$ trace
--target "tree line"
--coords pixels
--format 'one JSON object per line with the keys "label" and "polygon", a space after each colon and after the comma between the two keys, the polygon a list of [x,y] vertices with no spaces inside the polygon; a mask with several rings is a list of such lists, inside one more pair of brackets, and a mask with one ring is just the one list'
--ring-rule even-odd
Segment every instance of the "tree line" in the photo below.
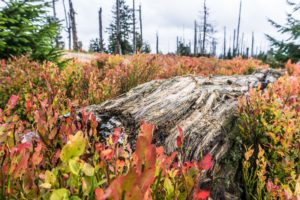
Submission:
{"label": "tree line", "polygon": [[[2,5],[0,15],[0,57],[6,59],[12,56],[17,56],[28,54],[35,60],[45,60],[56,61],[61,54],[61,50],[66,48],[70,50],[79,51],[82,49],[82,42],[79,41],[77,30],[76,15],[76,7],[71,0],[28,0],[1,0]],[[294,14],[299,10],[300,4],[300,0],[287,0],[288,5],[292,7],[293,11],[287,15],[287,23],[284,25],[279,24],[269,18],[269,21],[280,33],[290,35],[286,40],[279,40],[267,34],[267,39],[271,42],[272,46],[268,53],[263,52],[255,43],[255,32],[251,33],[251,45],[247,46],[245,41],[246,39],[241,27],[243,5],[241,0],[238,12],[237,25],[235,29],[231,31],[224,27],[223,44],[219,44],[215,36],[217,30],[210,19],[210,11],[207,5],[207,0],[202,0],[203,4],[200,15],[200,19],[194,21],[193,52],[191,42],[182,37],[177,37],[176,42],[176,54],[180,55],[197,56],[217,56],[217,45],[222,46],[221,58],[230,59],[237,56],[250,57],[255,57],[270,61],[275,65],[280,65],[290,59],[296,63],[300,57],[299,37],[300,23]],[[89,47],[90,51],[95,52],[115,54],[134,54],[139,52],[146,53],[151,53],[150,46],[143,37],[142,5],[136,6],[136,0],[131,0],[132,4],[128,5],[126,0],[115,0],[112,12],[113,17],[108,27],[103,28],[102,20],[103,10],[101,6],[98,11],[99,21],[99,37],[91,40]],[[64,20],[58,19],[56,8],[58,3],[62,3],[64,14]],[[161,53],[159,47],[160,44],[158,31],[156,34],[155,53]],[[67,34],[68,44],[67,48],[62,39],[62,33],[64,30]],[[103,33],[106,29],[109,35],[106,45],[103,38]],[[53,12],[49,14],[49,9]]]}

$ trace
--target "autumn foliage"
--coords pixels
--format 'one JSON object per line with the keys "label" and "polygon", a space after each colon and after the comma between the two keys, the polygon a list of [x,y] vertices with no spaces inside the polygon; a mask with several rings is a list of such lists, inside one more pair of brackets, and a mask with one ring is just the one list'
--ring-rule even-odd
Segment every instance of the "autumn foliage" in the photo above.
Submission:
{"label": "autumn foliage", "polygon": [[248,199],[255,198],[259,199],[266,197],[269,199],[299,199],[300,195],[300,101],[300,76],[299,72],[300,66],[289,63],[286,66],[289,73],[270,86],[264,92],[257,89],[251,89],[248,97],[242,98],[240,104],[240,131],[244,137],[246,150],[244,162],[243,162],[245,185]]}
{"label": "autumn foliage", "polygon": [[[258,68],[268,67],[257,61],[238,58],[231,60],[221,60],[214,58],[192,58],[175,56],[151,55],[119,56],[99,55],[92,64],[70,61],[63,70],[51,63],[40,64],[29,60],[25,57],[1,62],[0,71],[0,199],[97,199],[207,199],[210,195],[210,191],[199,186],[202,178],[213,167],[213,156],[209,153],[199,161],[186,161],[182,146],[184,142],[184,130],[178,126],[178,135],[176,139],[177,151],[169,155],[165,154],[163,147],[157,147],[152,144],[154,125],[143,122],[134,149],[128,144],[126,130],[117,129],[106,139],[97,132],[98,123],[93,115],[82,110],[80,120],[75,112],[83,106],[102,102],[123,93],[140,84],[153,80],[191,74],[204,76],[217,75],[249,74]],[[240,104],[240,132],[243,136],[246,149],[243,164],[243,171],[245,186],[245,196],[258,198],[265,196],[272,198],[294,198],[299,196],[299,148],[299,128],[300,91],[299,66],[288,63],[287,68],[291,74],[282,78],[263,92],[256,90],[251,90],[248,97],[242,98]]]}
{"label": "autumn foliage", "polygon": [[[81,120],[77,120],[71,106],[71,115],[59,118],[54,104],[49,99],[38,99],[40,106],[34,112],[34,122],[30,126],[27,121],[22,121],[14,111],[18,103],[19,96],[11,96],[4,110],[0,111],[0,137],[1,169],[0,174],[1,198],[32,199],[40,198],[45,199],[101,199],[161,199],[165,197],[169,199],[186,199],[191,196],[195,199],[206,199],[210,192],[199,188],[198,184],[203,173],[212,167],[212,158],[210,154],[204,157],[202,161],[186,162],[182,160],[182,151],[174,152],[170,155],[165,155],[163,147],[155,147],[152,143],[154,125],[143,122],[137,140],[134,152],[123,136],[125,131],[117,128],[114,133],[103,142],[97,132],[97,122],[94,116],[83,111]],[[183,142],[183,131],[179,136]]]}

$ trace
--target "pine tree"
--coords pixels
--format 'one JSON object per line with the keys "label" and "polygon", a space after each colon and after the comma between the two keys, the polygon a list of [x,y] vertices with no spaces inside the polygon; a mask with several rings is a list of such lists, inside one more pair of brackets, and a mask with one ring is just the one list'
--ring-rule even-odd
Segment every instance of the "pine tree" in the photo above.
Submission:
{"label": "pine tree", "polygon": [[133,52],[133,48],[129,40],[130,38],[129,34],[132,33],[131,27],[132,19],[132,11],[126,3],[125,0],[115,0],[117,1],[116,6],[115,5],[112,12],[113,14],[113,20],[108,29],[109,35],[108,49],[109,53],[122,54],[128,54]]}
{"label": "pine tree", "polygon": [[279,62],[274,64],[281,65],[282,65],[288,61],[290,59],[294,62],[298,62],[300,59],[300,46],[299,42],[300,36],[300,19],[296,19],[295,15],[297,14],[296,12],[300,10],[300,1],[298,0],[288,0],[287,2],[292,8],[293,6],[293,12],[288,14],[287,15],[287,21],[285,25],[281,25],[270,19],[269,20],[269,21],[278,31],[284,35],[288,35],[289,37],[285,40],[278,40],[275,38],[269,35],[267,35],[267,37],[271,43],[274,48],[275,48],[273,52],[274,58]]}
{"label": "pine tree", "polygon": [[177,54],[183,56],[190,56],[191,54],[191,48],[189,44],[185,44],[184,41],[180,40],[179,39],[178,44]]}
{"label": "pine tree", "polygon": [[90,42],[89,48],[89,52],[102,52],[102,48],[101,48],[99,39],[97,37],[96,39],[92,39]]}
{"label": "pine tree", "polygon": [[25,54],[30,56],[33,60],[42,61],[46,60],[57,61],[60,55],[60,51],[56,47],[55,41],[59,31],[60,26],[57,21],[47,16],[51,3],[44,0],[2,0],[5,4],[0,13],[0,58],[6,59],[12,56],[20,56]]}

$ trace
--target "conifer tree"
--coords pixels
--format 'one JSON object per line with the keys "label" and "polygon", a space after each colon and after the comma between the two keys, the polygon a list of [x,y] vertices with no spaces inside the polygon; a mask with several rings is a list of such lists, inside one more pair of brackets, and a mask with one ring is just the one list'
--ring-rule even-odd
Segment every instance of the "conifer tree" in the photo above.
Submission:
{"label": "conifer tree", "polygon": [[1,0],[6,4],[1,8],[0,17],[0,58],[5,59],[14,56],[28,55],[33,59],[39,61],[49,60],[52,61],[58,61],[58,57],[60,56],[60,52],[56,47],[55,41],[58,35],[60,24],[55,20],[51,19],[48,14],[52,2],[41,0]]}
{"label": "conifer tree", "polygon": [[299,41],[300,37],[300,19],[296,19],[297,11],[300,11],[300,1],[298,0],[287,0],[287,2],[292,8],[293,6],[293,12],[288,14],[287,15],[287,21],[285,25],[281,25],[270,19],[269,18],[269,22],[278,30],[278,32],[284,35],[288,36],[287,39],[283,40],[279,40],[269,35],[267,35],[267,37],[271,43],[274,48],[275,48],[273,52],[274,58],[278,61],[277,65],[282,65],[288,61],[290,59],[294,62],[298,62],[300,59],[300,45]]}
{"label": "conifer tree", "polygon": [[128,34],[132,33],[131,27],[132,19],[132,9],[126,4],[125,0],[116,0],[116,7],[115,5],[112,12],[113,14],[113,20],[109,26],[108,30],[109,34],[108,49],[109,53],[122,54],[128,54],[133,52],[133,48],[130,42],[130,35]]}

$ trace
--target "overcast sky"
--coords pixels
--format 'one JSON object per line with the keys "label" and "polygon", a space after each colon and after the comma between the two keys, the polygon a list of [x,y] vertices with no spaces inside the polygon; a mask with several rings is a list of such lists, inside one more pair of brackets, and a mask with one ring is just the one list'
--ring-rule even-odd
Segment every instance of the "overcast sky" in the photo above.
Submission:
{"label": "overcast sky", "polygon": [[[152,50],[155,50],[155,35],[158,31],[160,40],[160,49],[163,53],[174,52],[176,48],[176,36],[184,37],[193,44],[193,32],[194,20],[200,20],[200,11],[202,10],[203,0],[136,0],[137,5],[141,4],[143,12],[144,39],[150,43]],[[278,36],[275,29],[267,22],[267,17],[284,24],[288,8],[285,0],[243,0],[242,12],[241,31],[245,33],[245,39],[250,44],[252,30],[255,32],[256,46],[266,49],[268,45],[264,35],[266,33]],[[77,13],[76,17],[77,23],[79,40],[83,42],[85,50],[88,48],[90,39],[98,37],[98,11],[101,5],[103,9],[103,24],[105,31],[112,19],[111,11],[116,0],[73,0],[74,7]],[[237,27],[237,21],[239,5],[239,0],[207,0],[207,5],[210,11],[210,19],[216,27],[218,32],[216,36],[218,40],[218,49],[222,49],[223,33],[223,27],[226,26],[228,31],[228,42],[230,37],[233,33],[233,29]],[[63,20],[62,0],[58,1],[57,8],[59,16]],[[132,0],[126,0],[128,5],[132,6]],[[105,32],[105,42],[107,45],[107,32]]]}

